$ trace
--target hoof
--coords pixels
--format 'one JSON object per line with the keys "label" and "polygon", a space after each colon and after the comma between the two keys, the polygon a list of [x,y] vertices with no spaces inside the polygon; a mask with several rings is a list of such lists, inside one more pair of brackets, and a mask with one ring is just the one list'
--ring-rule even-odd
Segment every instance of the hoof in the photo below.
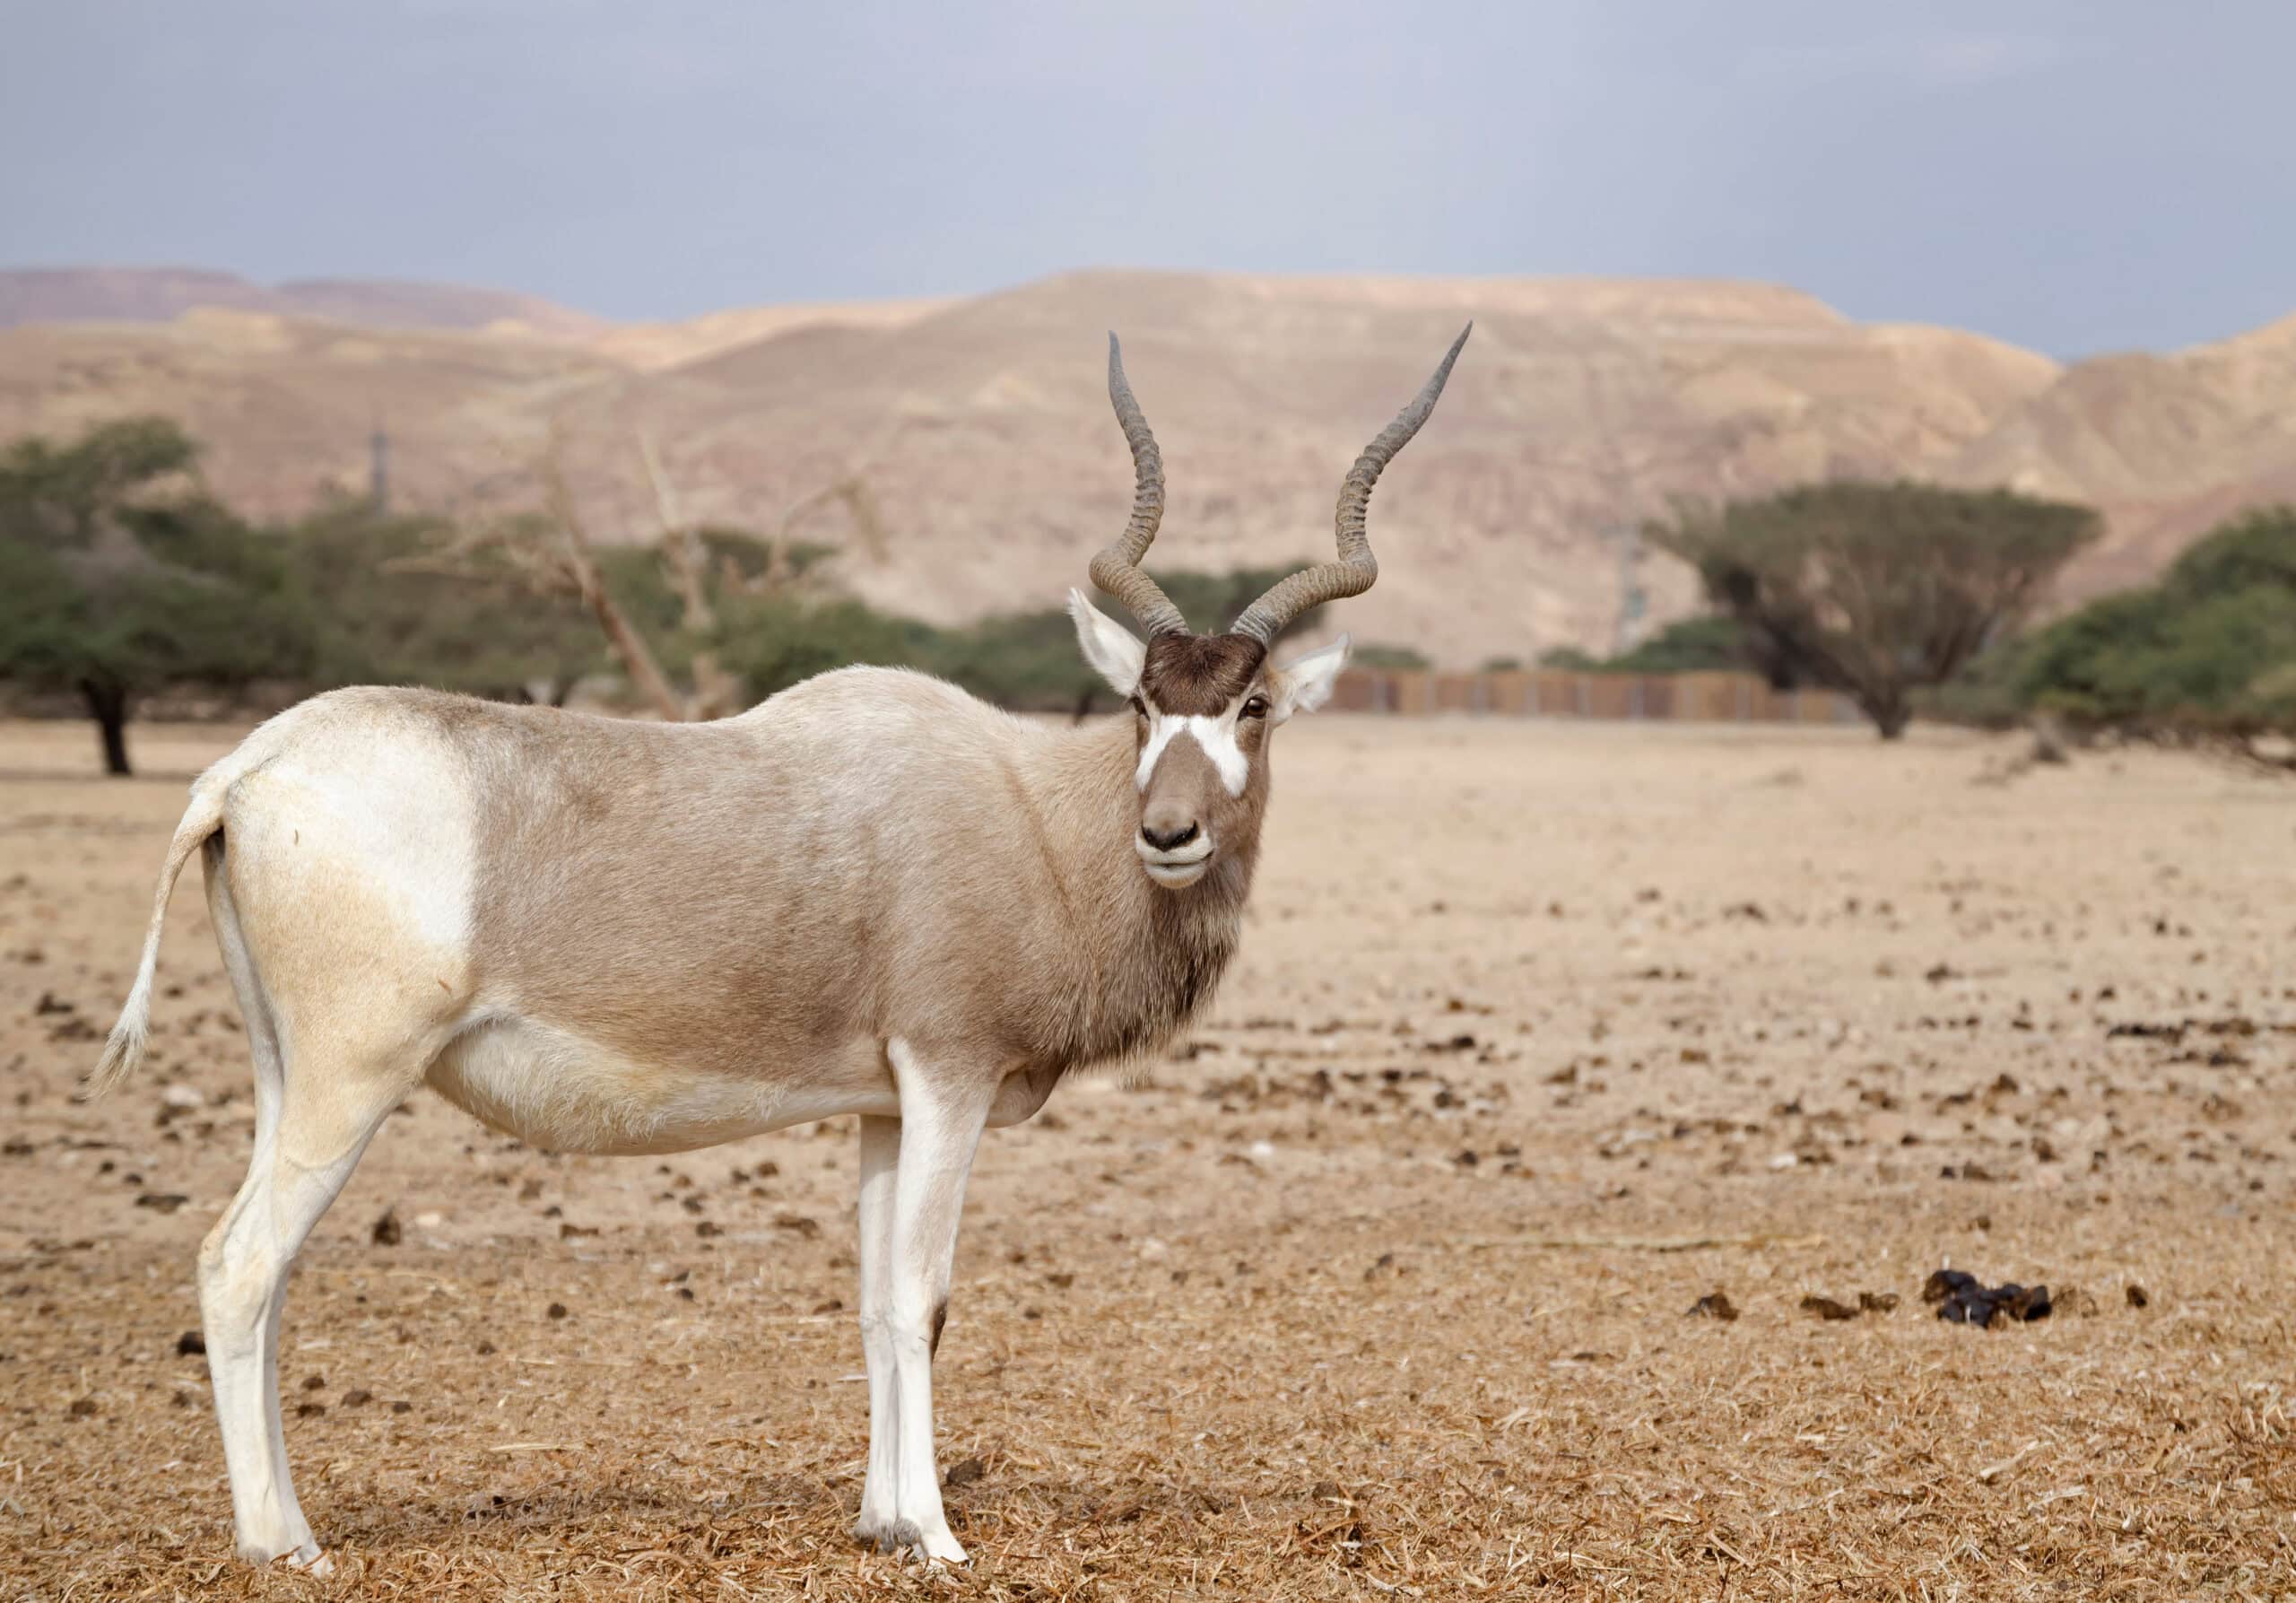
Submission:
{"label": "hoof", "polygon": [[236,1550],[242,1562],[257,1567],[265,1567],[277,1564],[314,1577],[322,1578],[332,1576],[335,1572],[335,1562],[314,1540],[308,1538],[280,1547],[259,1544],[240,1544]]}
{"label": "hoof", "polygon": [[922,1563],[932,1568],[964,1566],[970,1563],[970,1554],[951,1536],[944,1536],[938,1544],[928,1540],[911,1549]]}

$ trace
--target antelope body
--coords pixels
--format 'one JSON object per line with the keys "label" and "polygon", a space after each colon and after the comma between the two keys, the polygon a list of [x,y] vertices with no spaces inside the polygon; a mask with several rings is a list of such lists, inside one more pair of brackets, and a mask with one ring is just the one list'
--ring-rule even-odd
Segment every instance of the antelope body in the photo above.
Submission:
{"label": "antelope body", "polygon": [[1359,462],[1340,498],[1340,560],[1283,580],[1223,635],[1195,636],[1137,566],[1161,515],[1161,465],[1110,343],[1110,392],[1134,451],[1137,485],[1133,522],[1091,571],[1151,631],[1145,644],[1071,593],[1082,649],[1134,710],[1123,719],[1064,728],[1013,718],[940,681],[902,670],[853,668],[817,676],[737,717],[699,726],[646,724],[404,689],[360,688],[318,696],[269,721],[200,778],[167,856],[134,989],[90,1084],[97,1093],[124,1079],[144,1049],[161,919],[175,877],[195,852],[256,1064],[256,1140],[248,1179],[198,1255],[203,1318],[242,1556],[328,1567],[296,1499],[284,1451],[276,1375],[285,1270],[389,1111],[422,1083],[494,1128],[548,1150],[624,1154],[678,1152],[840,1114],[860,1116],[860,1320],[869,1374],[870,1448],[856,1536],[942,1563],[966,1556],[946,1524],[934,1462],[931,1385],[964,1185],[982,1129],[1032,1116],[1066,1071],[1152,1051],[1205,1004],[1235,947],[1267,795],[1269,733],[1328,696],[1346,641],[1277,669],[1265,644],[1297,612],[1371,582],[1362,510],[1378,470],[1426,417],[1459,350]]}

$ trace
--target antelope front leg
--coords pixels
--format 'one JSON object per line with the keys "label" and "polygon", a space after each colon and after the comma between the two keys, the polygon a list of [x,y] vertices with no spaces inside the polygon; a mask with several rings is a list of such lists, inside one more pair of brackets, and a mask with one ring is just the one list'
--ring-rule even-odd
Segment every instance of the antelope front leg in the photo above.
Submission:
{"label": "antelope front leg", "polygon": [[999,1078],[993,1075],[971,1082],[940,1064],[938,1076],[898,1038],[888,1048],[900,1098],[899,1159],[894,1185],[889,1346],[894,1375],[893,1399],[898,1425],[893,1450],[895,1520],[880,1544],[913,1550],[929,1562],[962,1563],[968,1556],[946,1525],[936,1468],[932,1405],[932,1363],[944,1321],[964,1189]]}

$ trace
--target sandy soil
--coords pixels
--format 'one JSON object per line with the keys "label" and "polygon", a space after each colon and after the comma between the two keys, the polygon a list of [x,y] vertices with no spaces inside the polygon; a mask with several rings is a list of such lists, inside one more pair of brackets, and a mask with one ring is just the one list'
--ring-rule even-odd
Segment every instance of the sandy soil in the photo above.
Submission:
{"label": "sandy soil", "polygon": [[[2296,790],[2198,761],[2137,752],[2008,774],[2008,744],[1929,733],[1893,751],[1849,731],[1329,719],[1285,731],[1265,872],[1241,959],[1206,1028],[1144,1087],[1072,1084],[1031,1127],[990,1137],[975,1176],[938,1388],[952,1524],[978,1564],[933,1578],[850,1544],[865,1428],[850,1282],[850,1130],[824,1125],[666,1161],[552,1158],[501,1139],[428,1097],[393,1119],[304,1257],[286,1314],[288,1438],[307,1511],[345,1572],[341,1595],[435,1599],[950,1595],[1048,1599],[1471,1597],[2267,1598],[2296,1590]],[[145,780],[98,781],[82,727],[12,725],[0,740],[0,1598],[289,1597],[330,1589],[232,1563],[222,1457],[194,1330],[193,1251],[240,1177],[252,1125],[241,1040],[197,893],[178,893],[166,941],[154,1067],[101,1105],[68,1100],[124,992],[156,864],[191,773],[234,732],[140,728]],[[2054,1288],[2048,1320],[1982,1331],[1935,1320],[1919,1289],[1944,1264]],[[1894,1294],[1894,1309],[1825,1320],[1802,1302]],[[1718,1288],[1741,1313],[1729,1323],[1685,1312]]]}

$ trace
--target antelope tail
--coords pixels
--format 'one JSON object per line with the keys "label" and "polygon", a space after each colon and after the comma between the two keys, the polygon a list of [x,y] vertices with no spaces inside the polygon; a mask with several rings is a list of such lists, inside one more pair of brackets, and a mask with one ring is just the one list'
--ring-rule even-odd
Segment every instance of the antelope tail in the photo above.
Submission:
{"label": "antelope tail", "polygon": [[110,1033],[100,1058],[82,1085],[79,1100],[91,1101],[113,1089],[131,1073],[144,1056],[148,1037],[152,996],[161,933],[170,895],[184,866],[206,840],[221,829],[229,785],[212,772],[194,787],[192,800],[173,837],[161,873],[135,979],[121,1015]]}

